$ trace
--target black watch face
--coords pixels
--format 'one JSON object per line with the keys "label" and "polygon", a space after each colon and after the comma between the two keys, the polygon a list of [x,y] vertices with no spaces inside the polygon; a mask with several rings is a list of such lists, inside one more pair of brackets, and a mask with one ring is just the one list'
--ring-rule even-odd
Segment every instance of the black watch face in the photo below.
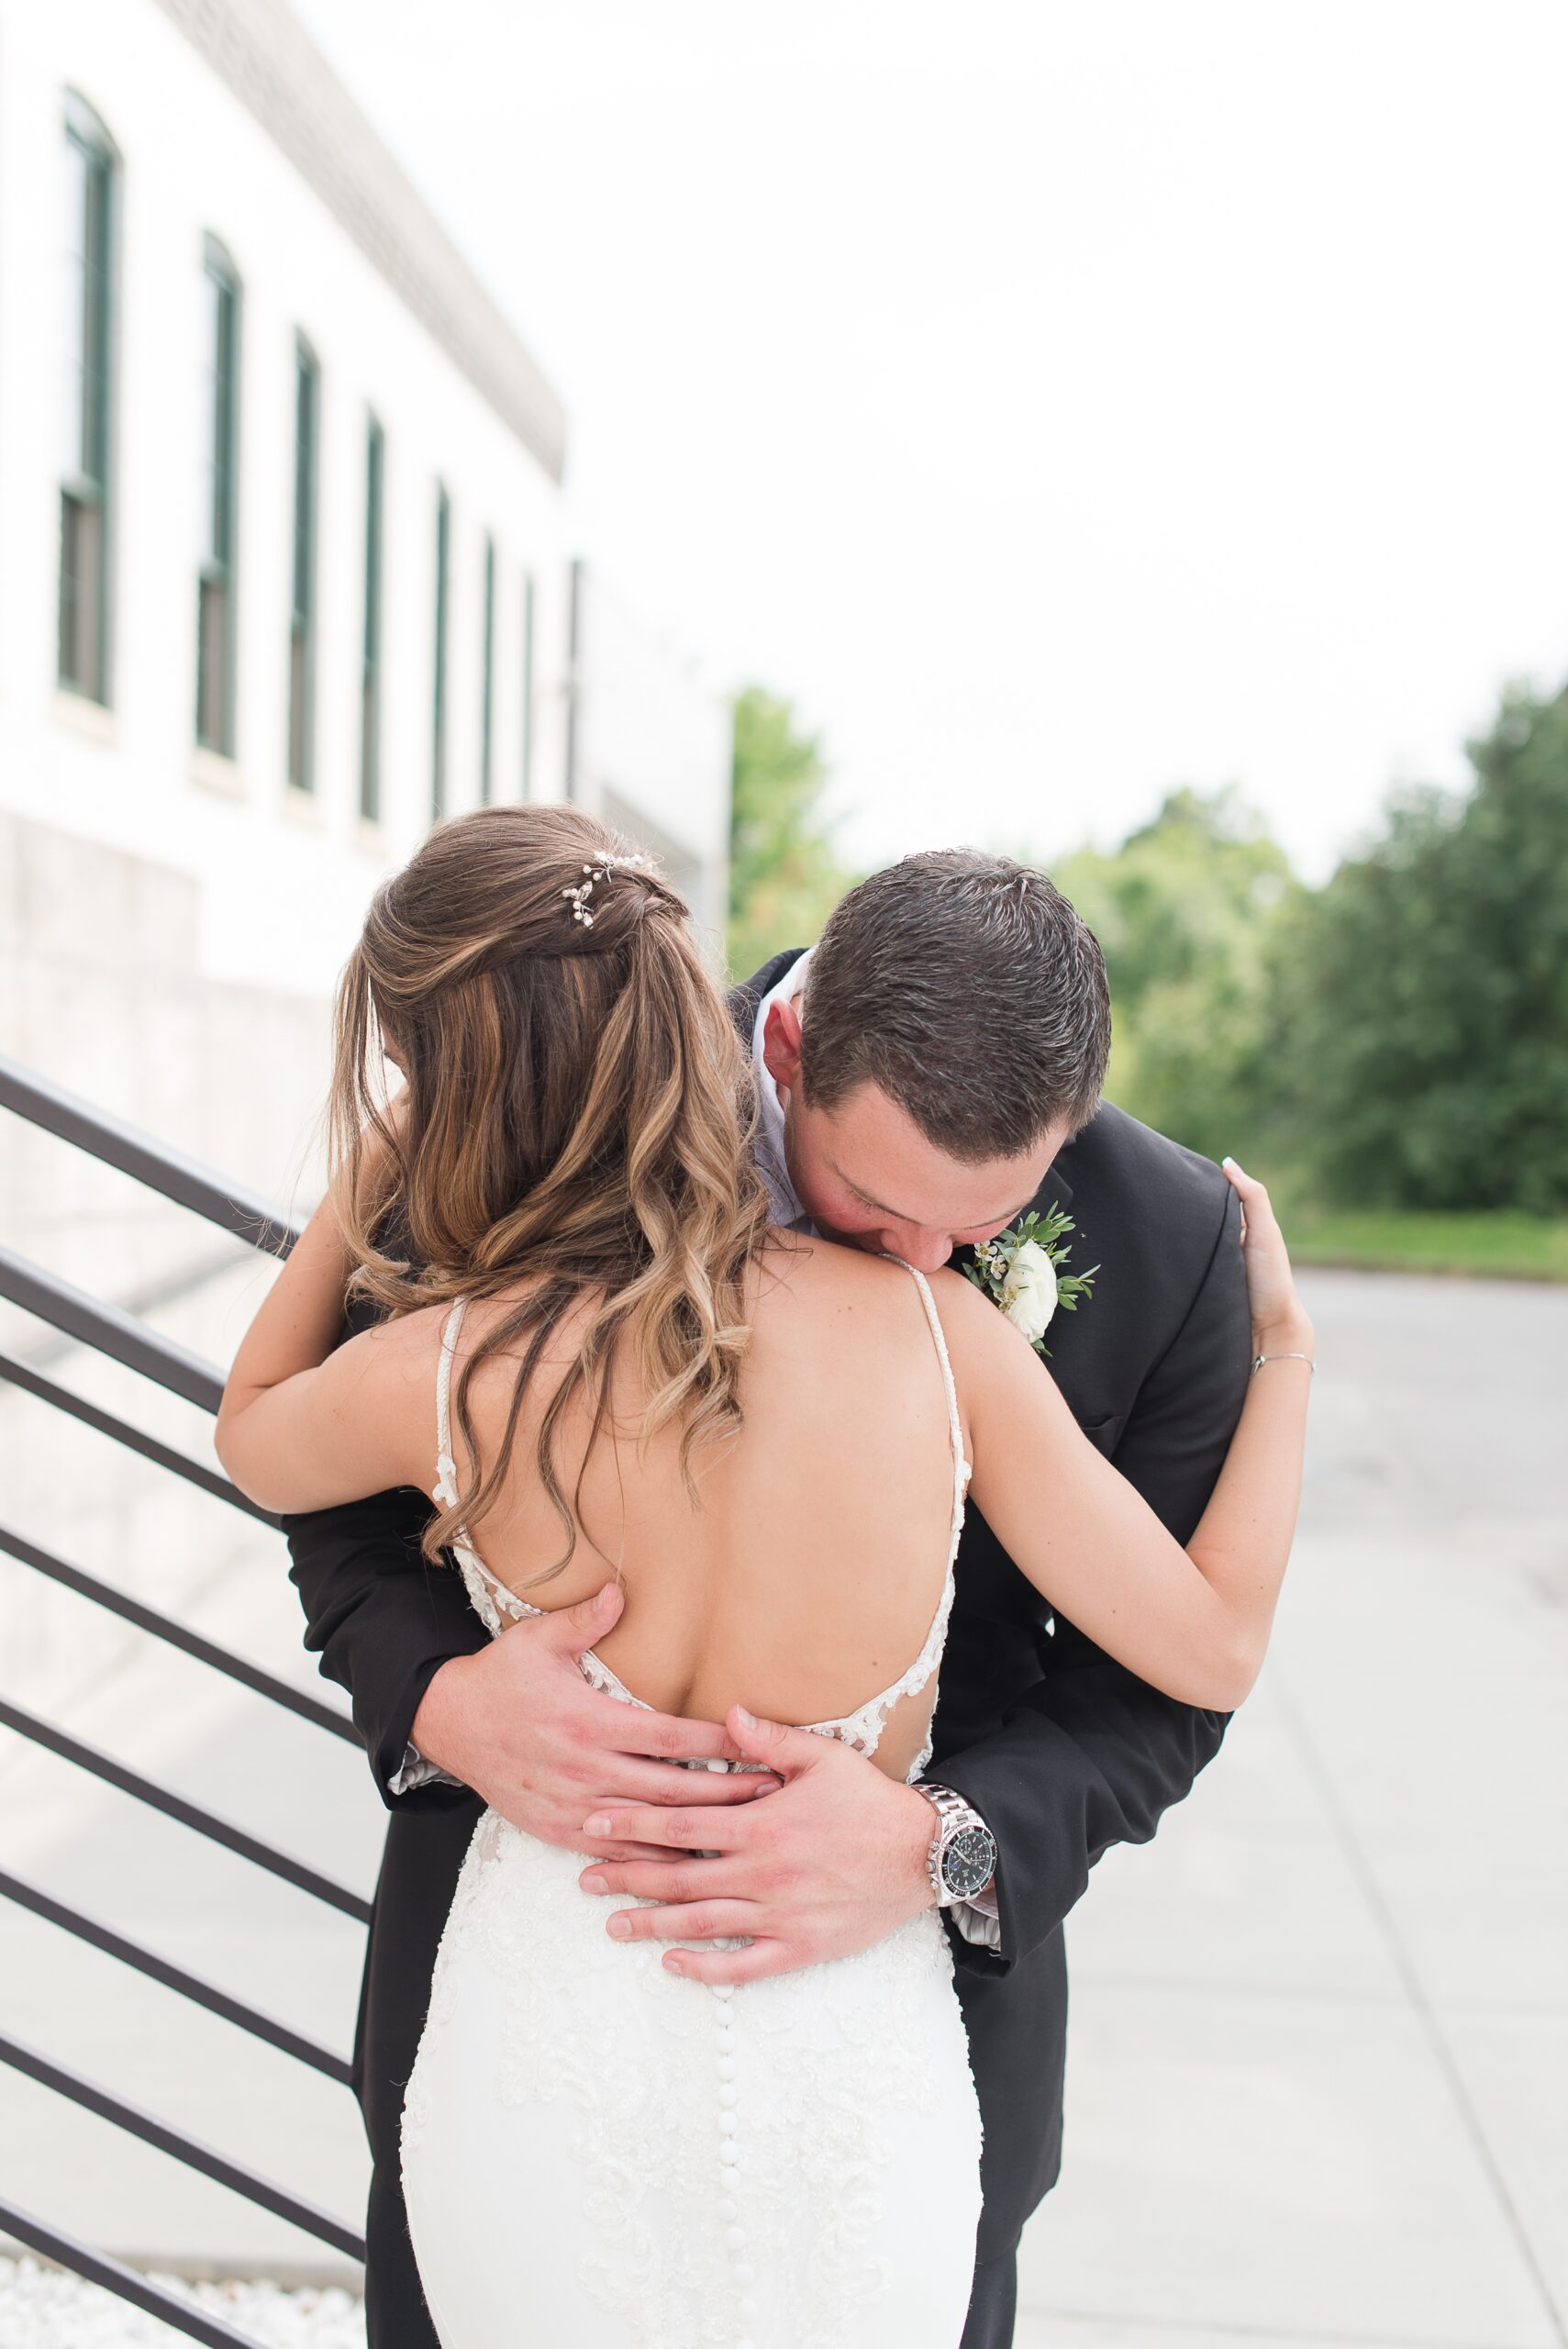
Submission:
{"label": "black watch face", "polygon": [[984,1888],[994,1872],[995,1861],[995,1841],[988,1830],[978,1826],[962,1827],[943,1849],[940,1869],[948,1888],[960,1898],[969,1899]]}

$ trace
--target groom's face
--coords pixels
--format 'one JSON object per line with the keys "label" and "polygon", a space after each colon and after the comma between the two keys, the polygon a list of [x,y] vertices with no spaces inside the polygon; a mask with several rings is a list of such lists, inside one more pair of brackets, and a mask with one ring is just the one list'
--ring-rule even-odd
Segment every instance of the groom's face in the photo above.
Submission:
{"label": "groom's face", "polygon": [[941,1268],[958,1247],[993,1238],[1029,1207],[1071,1130],[1064,1119],[1022,1155],[975,1163],[955,1159],[927,1138],[904,1108],[874,1083],[865,1082],[830,1108],[806,1103],[800,1082],[798,1012],[793,1005],[773,1008],[764,1037],[764,1056],[784,1108],[786,1159],[795,1192],[810,1219],[826,1236],[870,1252],[893,1253],[925,1272]]}

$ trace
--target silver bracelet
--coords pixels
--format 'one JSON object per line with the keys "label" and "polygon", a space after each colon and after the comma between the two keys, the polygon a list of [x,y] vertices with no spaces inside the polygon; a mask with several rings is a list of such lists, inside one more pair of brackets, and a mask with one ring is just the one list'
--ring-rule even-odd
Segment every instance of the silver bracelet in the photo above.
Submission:
{"label": "silver bracelet", "polygon": [[1260,1354],[1251,1363],[1251,1375],[1255,1375],[1267,1363],[1292,1360],[1307,1362],[1310,1373],[1315,1375],[1315,1358],[1304,1353],[1295,1352],[1273,1355]]}

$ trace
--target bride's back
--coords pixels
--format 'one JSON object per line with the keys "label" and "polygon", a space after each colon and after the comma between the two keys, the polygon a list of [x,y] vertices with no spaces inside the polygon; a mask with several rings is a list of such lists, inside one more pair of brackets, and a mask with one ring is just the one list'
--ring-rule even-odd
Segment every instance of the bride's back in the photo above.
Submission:
{"label": "bride's back", "polygon": [[[584,1314],[569,1315],[528,1384],[505,1481],[495,1506],[470,1531],[490,1574],[532,1605],[555,1609],[589,1596],[617,1570],[628,1592],[624,1615],[596,1652],[633,1694],[662,1711],[717,1720],[736,1701],[766,1717],[801,1724],[846,1717],[897,1681],[920,1653],[943,1590],[954,1501],[954,1460],[941,1364],[916,1281],[900,1264],[822,1242],[780,1238],[751,1273],[751,1333],[740,1379],[740,1427],[701,1446],[692,1458],[695,1500],[682,1468],[679,1429],[669,1425],[639,1449],[645,1401],[630,1345],[621,1346],[601,1433],[590,1443],[593,1405],[582,1392],[570,1397],[554,1434],[558,1482],[573,1513],[576,1545],[565,1567],[541,1582],[566,1545],[561,1520],[544,1495],[534,1463],[539,1423],[576,1346]],[[467,1397],[482,1470],[498,1456],[517,1369],[514,1355],[481,1361]],[[901,1777],[923,1742],[935,1691],[929,1686],[892,1708],[876,1760]],[[458,1368],[515,1298],[471,1304],[456,1350]]]}

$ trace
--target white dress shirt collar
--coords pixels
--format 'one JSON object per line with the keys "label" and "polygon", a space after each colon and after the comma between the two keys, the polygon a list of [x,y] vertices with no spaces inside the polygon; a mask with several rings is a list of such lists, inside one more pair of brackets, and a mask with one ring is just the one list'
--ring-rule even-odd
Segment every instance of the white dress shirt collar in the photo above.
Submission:
{"label": "white dress shirt collar", "polygon": [[756,1164],[768,1197],[771,1219],[781,1228],[809,1233],[815,1230],[795,1189],[788,1168],[784,1140],[785,1115],[775,1083],[762,1057],[767,1017],[773,1005],[791,1001],[802,992],[806,966],[812,951],[808,949],[759,1002],[753,1030],[752,1053],[759,1096],[760,1113],[755,1149]]}

